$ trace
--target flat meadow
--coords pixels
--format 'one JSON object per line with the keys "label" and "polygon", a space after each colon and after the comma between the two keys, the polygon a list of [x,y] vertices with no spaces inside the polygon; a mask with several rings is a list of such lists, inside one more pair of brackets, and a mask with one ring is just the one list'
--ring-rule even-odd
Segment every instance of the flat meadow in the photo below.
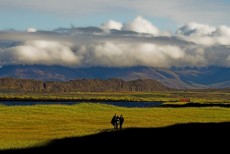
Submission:
{"label": "flat meadow", "polygon": [[211,103],[216,102],[229,104],[229,93],[206,93],[206,95],[198,93],[178,92],[174,93],[170,92],[166,93],[155,92],[155,93],[95,93],[67,94],[60,95],[60,94],[45,95],[41,94],[22,94],[18,95],[14,94],[1,94],[0,98],[28,98],[32,99],[37,98],[48,99],[52,98],[57,99],[84,99],[94,100],[94,102],[83,102],[79,104],[71,105],[31,105],[19,106],[21,105],[10,106],[0,105],[0,149],[13,149],[30,147],[43,145],[54,139],[59,139],[69,137],[89,135],[98,133],[104,131],[113,131],[113,127],[110,122],[112,117],[115,113],[118,115],[122,114],[124,116],[125,120],[123,128],[149,128],[162,127],[181,123],[202,122],[230,122],[230,107],[220,107],[216,106],[210,107],[164,107],[134,108],[120,107],[111,105],[95,103],[95,99],[102,100],[111,100],[148,101],[164,101],[167,103],[178,103],[177,98],[190,96],[191,100],[195,102],[206,103]]}

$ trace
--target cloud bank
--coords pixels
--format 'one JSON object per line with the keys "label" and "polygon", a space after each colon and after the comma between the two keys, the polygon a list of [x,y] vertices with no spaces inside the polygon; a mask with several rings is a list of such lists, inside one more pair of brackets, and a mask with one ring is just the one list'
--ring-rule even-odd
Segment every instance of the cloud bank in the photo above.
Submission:
{"label": "cloud bank", "polygon": [[198,23],[189,23],[177,29],[174,33],[166,35],[153,24],[149,21],[140,16],[126,23],[110,20],[104,23],[100,27],[68,28],[61,28],[50,31],[43,31],[31,28],[24,32],[12,31],[0,31],[0,65],[25,64],[63,65],[73,67],[83,67],[93,66],[116,67],[142,66],[157,67],[164,67],[207,66],[214,65],[230,67],[230,27],[222,25],[216,27]]}

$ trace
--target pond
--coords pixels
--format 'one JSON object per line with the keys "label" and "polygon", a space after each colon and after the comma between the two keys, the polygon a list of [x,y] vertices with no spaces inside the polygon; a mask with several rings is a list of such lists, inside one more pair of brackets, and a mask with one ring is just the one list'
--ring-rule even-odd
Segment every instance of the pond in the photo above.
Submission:
{"label": "pond", "polygon": [[[162,104],[162,102],[136,102],[118,101],[109,101],[89,102],[91,101],[87,102],[85,100],[84,103],[98,103],[111,105],[123,107],[154,107],[161,106]],[[59,101],[61,102],[55,101],[0,101],[0,105],[1,104],[8,106],[25,105],[36,105],[43,104],[41,105],[57,104],[68,105],[72,105],[76,104],[83,103],[84,102],[71,101],[68,102],[64,101]]]}

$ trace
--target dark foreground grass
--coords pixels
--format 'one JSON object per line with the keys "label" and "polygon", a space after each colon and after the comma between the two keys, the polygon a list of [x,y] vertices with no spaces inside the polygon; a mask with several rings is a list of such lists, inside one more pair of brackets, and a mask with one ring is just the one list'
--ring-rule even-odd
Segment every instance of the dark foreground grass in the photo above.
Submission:
{"label": "dark foreground grass", "polygon": [[87,152],[96,153],[125,153],[135,153],[139,152],[144,153],[165,153],[180,152],[185,153],[216,152],[221,153],[228,149],[228,140],[230,136],[229,129],[230,131],[230,122],[222,122],[220,123],[196,123],[178,124],[170,126],[165,127],[151,128],[128,128],[126,129],[113,131],[109,130],[97,134],[78,137],[72,137],[54,140],[47,144],[39,147],[19,149],[4,150],[0,151],[2,153],[57,153],[61,152],[68,153],[89,153]]}

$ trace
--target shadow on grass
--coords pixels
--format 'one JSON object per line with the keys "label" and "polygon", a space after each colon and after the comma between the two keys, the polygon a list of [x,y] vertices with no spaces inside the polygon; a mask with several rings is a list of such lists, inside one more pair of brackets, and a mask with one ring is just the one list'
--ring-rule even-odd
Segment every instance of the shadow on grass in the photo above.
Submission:
{"label": "shadow on grass", "polygon": [[198,123],[178,124],[166,127],[154,128],[129,128],[121,130],[107,130],[98,134],[80,137],[75,137],[53,140],[49,144],[44,146],[25,149],[4,150],[0,152],[1,153],[52,153],[59,152],[72,153],[103,152],[110,153],[119,152],[123,153],[123,150],[128,150],[128,153],[141,151],[142,152],[152,151],[156,151],[160,150],[160,153],[176,151],[181,151],[185,150],[185,154],[186,153],[194,152],[199,149],[198,154],[202,150],[209,151],[216,150],[220,151],[228,147],[228,142],[230,135],[230,122],[224,122],[220,123]]}

